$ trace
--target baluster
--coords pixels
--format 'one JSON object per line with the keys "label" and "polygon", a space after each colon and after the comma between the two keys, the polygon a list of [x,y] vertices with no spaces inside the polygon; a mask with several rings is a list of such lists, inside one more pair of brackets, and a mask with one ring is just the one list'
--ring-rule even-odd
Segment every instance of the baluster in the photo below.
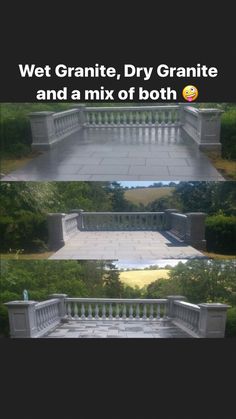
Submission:
{"label": "baluster", "polygon": [[159,320],[161,318],[160,311],[160,305],[161,304],[157,303],[157,319]]}
{"label": "baluster", "polygon": [[37,320],[38,326],[38,330],[41,330],[41,310],[38,310],[37,313],[38,313]]}
{"label": "baluster", "polygon": [[96,123],[96,119],[95,114],[96,113],[92,112],[91,117],[91,121],[92,125],[95,125]]}
{"label": "baluster", "polygon": [[148,112],[148,124],[151,125],[152,125],[153,121],[153,114],[151,110]]}
{"label": "baluster", "polygon": [[99,319],[99,307],[97,303],[96,302],[95,309],[95,318],[96,320]]}
{"label": "baluster", "polygon": [[142,117],[142,124],[145,125],[146,125],[146,113],[144,110],[141,115]]}
{"label": "baluster", "polygon": [[97,121],[98,125],[101,125],[102,121],[101,113],[99,112],[97,117]]}
{"label": "baluster", "polygon": [[111,111],[110,116],[110,122],[112,126],[114,123],[114,116],[113,111]]}
{"label": "baluster", "polygon": [[140,319],[140,305],[138,304],[136,304],[136,314],[135,318],[138,319]]}
{"label": "baluster", "polygon": [[113,319],[113,310],[112,303],[110,303],[109,306],[109,319]]}
{"label": "baluster", "polygon": [[150,310],[149,319],[152,320],[153,318],[153,304],[150,305]]}
{"label": "baluster", "polygon": [[74,302],[74,318],[77,319],[78,319],[78,311],[77,302]]}
{"label": "baluster", "polygon": [[104,114],[104,124],[107,125],[108,123],[108,116],[106,111]]}
{"label": "baluster", "polygon": [[168,304],[164,303],[163,312],[163,318],[166,319],[167,317],[167,305]]}
{"label": "baluster", "polygon": [[119,319],[120,317],[120,307],[118,302],[116,305],[116,319]]}
{"label": "baluster", "polygon": [[130,304],[129,309],[129,318],[132,319],[133,319],[133,306],[134,305]]}
{"label": "baluster", "polygon": [[133,113],[134,112],[130,111],[129,116],[129,121],[130,125],[133,125]]}
{"label": "baluster", "polygon": [[136,111],[135,116],[135,120],[136,118],[135,123],[137,125],[139,125],[139,115],[140,115],[138,111]]}
{"label": "baluster", "polygon": [[145,320],[147,319],[147,307],[145,303],[143,305],[143,314],[142,319]]}
{"label": "baluster", "polygon": [[117,114],[116,123],[118,125],[120,125],[120,118],[121,120],[120,116],[120,112],[118,110]]}
{"label": "baluster", "polygon": [[171,125],[172,125],[172,112],[173,111],[169,110],[168,115],[168,124]]}
{"label": "baluster", "polygon": [[71,312],[71,306],[70,301],[67,306],[68,318],[71,319],[72,319]]}
{"label": "baluster", "polygon": [[88,309],[88,319],[92,319],[92,308],[91,304],[89,304]]}
{"label": "baluster", "polygon": [[122,318],[125,319],[126,319],[126,305],[124,302],[123,307]]}
{"label": "baluster", "polygon": [[102,319],[106,319],[106,308],[105,303],[103,303],[102,308]]}
{"label": "baluster", "polygon": [[127,115],[125,111],[123,114],[123,125],[126,125],[127,123]]}
{"label": "baluster", "polygon": [[85,319],[86,318],[85,315],[85,308],[84,303],[82,303],[81,308],[81,319]]}

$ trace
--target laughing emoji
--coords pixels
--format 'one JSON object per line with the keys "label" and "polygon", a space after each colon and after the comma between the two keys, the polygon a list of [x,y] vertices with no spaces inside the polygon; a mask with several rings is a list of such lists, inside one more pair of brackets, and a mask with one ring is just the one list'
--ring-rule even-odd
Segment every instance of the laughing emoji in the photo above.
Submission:
{"label": "laughing emoji", "polygon": [[191,85],[188,85],[183,89],[182,94],[185,100],[189,102],[192,102],[196,100],[198,96],[198,90],[195,86]]}

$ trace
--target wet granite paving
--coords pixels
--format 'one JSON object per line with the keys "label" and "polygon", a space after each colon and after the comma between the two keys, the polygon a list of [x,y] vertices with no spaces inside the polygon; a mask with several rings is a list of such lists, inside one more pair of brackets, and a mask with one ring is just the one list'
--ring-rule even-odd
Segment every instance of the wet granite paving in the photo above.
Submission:
{"label": "wet granite paving", "polygon": [[148,127],[144,128],[134,127],[102,127],[100,128],[89,128],[83,129],[64,139],[50,150],[44,152],[20,168],[7,175],[2,177],[2,180],[23,181],[51,181],[55,180],[70,181],[96,181],[149,180],[153,181],[164,180],[181,180],[185,181],[202,180],[223,180],[223,178],[210,162],[206,155],[198,150],[195,144],[181,135],[180,128],[170,127]]}

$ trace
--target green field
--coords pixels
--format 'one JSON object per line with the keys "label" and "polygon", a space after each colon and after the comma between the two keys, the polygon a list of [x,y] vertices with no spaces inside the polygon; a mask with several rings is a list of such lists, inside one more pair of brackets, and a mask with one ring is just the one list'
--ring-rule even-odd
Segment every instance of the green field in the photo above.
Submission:
{"label": "green field", "polygon": [[159,198],[171,196],[175,188],[171,187],[165,187],[161,188],[142,188],[126,190],[125,193],[125,197],[126,199],[134,204],[142,204],[146,205],[155,200]]}
{"label": "green field", "polygon": [[120,281],[126,285],[133,287],[137,286],[140,288],[149,284],[161,278],[168,278],[169,274],[169,270],[167,269],[162,269],[158,270],[136,270],[124,272],[120,272]]}

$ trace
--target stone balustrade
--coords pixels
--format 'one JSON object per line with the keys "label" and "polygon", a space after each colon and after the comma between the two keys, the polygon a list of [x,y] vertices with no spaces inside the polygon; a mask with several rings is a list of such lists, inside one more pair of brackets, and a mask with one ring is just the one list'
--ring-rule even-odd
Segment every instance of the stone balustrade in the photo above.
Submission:
{"label": "stone balustrade", "polygon": [[70,214],[58,213],[48,215],[49,248],[52,250],[57,250],[63,246],[74,235],[79,232],[89,231],[166,231],[171,237],[186,243],[200,250],[206,249],[205,232],[205,213],[188,213],[184,214],[178,213],[176,209],[168,209],[163,212],[86,212],[82,210],[74,211]]}
{"label": "stone balustrade", "polygon": [[208,150],[220,151],[221,149],[220,137],[221,121],[221,115],[224,111],[217,109],[202,109],[194,108],[190,106],[184,106],[181,116],[181,122],[182,130],[192,139],[199,145],[199,149]]}
{"label": "stone balustrade", "polygon": [[68,298],[65,300],[66,308],[66,318],[70,320],[73,319],[77,320],[96,319],[111,320],[115,319],[117,320],[121,319],[126,320],[126,319],[147,320],[156,320],[165,319],[167,314],[167,299],[122,299],[88,298]]}
{"label": "stone balustrade", "polygon": [[219,303],[203,303],[198,305],[187,302],[185,297],[181,296],[169,296],[165,299],[154,299],[88,298],[68,298],[66,294],[53,294],[51,299],[42,302],[30,301],[12,301],[5,304],[8,308],[10,328],[10,336],[14,338],[36,338],[44,336],[51,330],[55,328],[62,322],[79,321],[77,322],[89,321],[133,321],[160,322],[171,321],[180,327],[185,329],[191,336],[217,338],[224,337],[228,305]]}
{"label": "stone balustrade", "polygon": [[85,112],[85,125],[88,127],[109,127],[118,126],[122,127],[143,126],[180,126],[180,108],[176,105],[171,106],[145,106],[100,107],[86,107]]}
{"label": "stone balustrade", "polygon": [[136,230],[134,231],[162,230],[164,227],[164,212],[98,212],[84,212],[80,214],[81,220],[81,230],[88,231],[129,231]]}
{"label": "stone balustrade", "polygon": [[217,151],[221,150],[220,137],[221,115],[222,111],[217,109],[200,109],[180,104],[167,106],[163,105],[159,106],[135,106],[87,107],[84,105],[77,106],[70,110],[56,113],[50,112],[34,112],[29,114],[32,134],[32,148],[38,150],[50,148],[65,138],[81,129],[123,127],[158,127],[156,128],[180,127],[183,134],[188,140],[189,138],[197,144],[200,149],[212,149]]}

